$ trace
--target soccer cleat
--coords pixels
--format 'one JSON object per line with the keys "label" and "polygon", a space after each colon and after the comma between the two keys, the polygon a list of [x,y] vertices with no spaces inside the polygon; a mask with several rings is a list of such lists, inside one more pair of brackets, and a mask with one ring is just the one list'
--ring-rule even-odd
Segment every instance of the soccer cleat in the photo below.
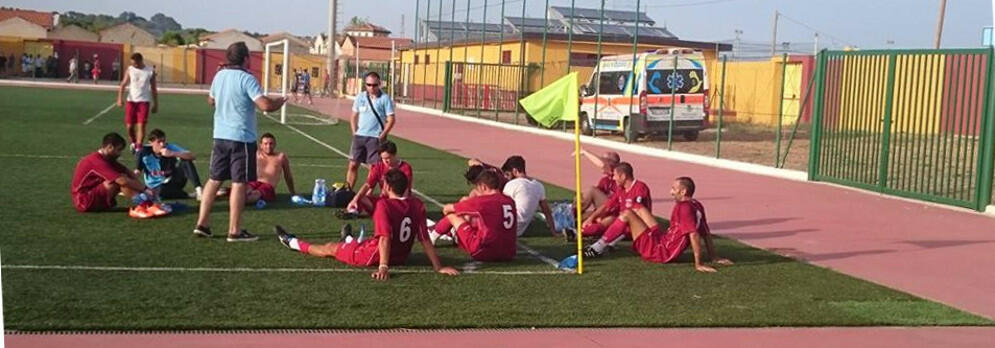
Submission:
{"label": "soccer cleat", "polygon": [[597,251],[593,248],[590,246],[588,246],[583,249],[583,253],[584,257],[591,258],[597,258],[603,255],[603,253]]}
{"label": "soccer cleat", "polygon": [[353,237],[351,224],[346,224],[341,228],[340,233],[340,241],[344,241],[349,237]]}
{"label": "soccer cleat", "polygon": [[136,205],[129,209],[129,216],[133,218],[140,219],[146,219],[154,217],[155,215],[147,210],[145,206],[141,205]]}
{"label": "soccer cleat", "polygon": [[168,209],[157,203],[152,203],[154,204],[150,204],[145,208],[148,213],[156,217],[159,217],[171,214]]}
{"label": "soccer cleat", "polygon": [[247,230],[243,229],[234,235],[228,235],[227,240],[229,242],[246,242],[257,241],[258,237],[249,233]]}
{"label": "soccer cleat", "polygon": [[294,250],[289,243],[294,239],[297,237],[287,232],[283,227],[279,225],[274,225],[274,231],[278,238],[281,244],[282,244],[289,249]]}
{"label": "soccer cleat", "polygon": [[203,237],[208,238],[212,237],[212,233],[209,227],[200,225],[197,225],[193,231],[194,234],[200,237]]}
{"label": "soccer cleat", "polygon": [[335,211],[335,216],[340,219],[343,220],[352,220],[358,218],[358,214],[354,213],[355,212],[350,212],[344,209],[340,209]]}

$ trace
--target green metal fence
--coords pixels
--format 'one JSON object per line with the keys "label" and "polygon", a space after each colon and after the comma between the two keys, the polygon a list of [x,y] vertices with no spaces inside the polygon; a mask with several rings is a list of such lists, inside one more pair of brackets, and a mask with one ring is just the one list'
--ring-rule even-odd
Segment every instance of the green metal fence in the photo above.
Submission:
{"label": "green metal fence", "polygon": [[982,210],[991,202],[993,158],[991,66],[993,54],[991,49],[959,49],[955,50],[906,50],[822,51],[818,57],[814,113],[809,161],[809,176],[811,180],[826,181],[906,197]]}

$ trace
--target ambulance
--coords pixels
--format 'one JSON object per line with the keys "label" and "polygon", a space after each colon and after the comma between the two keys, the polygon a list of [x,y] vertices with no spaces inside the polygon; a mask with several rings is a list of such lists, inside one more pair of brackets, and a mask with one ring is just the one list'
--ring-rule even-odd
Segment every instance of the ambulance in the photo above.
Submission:
{"label": "ambulance", "polygon": [[584,133],[590,135],[597,131],[604,131],[623,134],[627,142],[632,142],[644,135],[666,135],[673,119],[673,134],[690,141],[696,140],[700,131],[706,128],[708,112],[708,83],[704,57],[699,50],[681,49],[664,49],[637,54],[633,70],[633,55],[606,56],[599,60],[598,65],[587,83],[581,88],[580,109],[581,128]]}

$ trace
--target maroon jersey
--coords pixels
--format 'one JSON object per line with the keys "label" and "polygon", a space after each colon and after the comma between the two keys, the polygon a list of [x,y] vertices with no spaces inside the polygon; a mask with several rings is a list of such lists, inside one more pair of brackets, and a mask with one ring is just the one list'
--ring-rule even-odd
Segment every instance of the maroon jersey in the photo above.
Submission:
{"label": "maroon jersey", "polygon": [[488,254],[498,259],[512,259],[516,252],[517,230],[517,217],[515,203],[511,198],[501,193],[494,194],[478,196],[467,199],[454,205],[456,213],[471,216],[471,225],[476,229],[480,239],[480,248],[486,249]]}
{"label": "maroon jersey", "polygon": [[394,265],[404,264],[411,250],[415,238],[422,240],[428,240],[425,212],[425,208],[422,202],[413,196],[399,199],[379,199],[373,213],[374,232],[375,238],[391,238],[389,264]]}
{"label": "maroon jersey", "polygon": [[125,173],[129,170],[119,163],[106,158],[98,152],[94,152],[80,159],[76,167],[72,182],[71,193],[75,195],[81,193],[87,192],[103,184],[103,182],[115,180]]}
{"label": "maroon jersey", "polygon": [[608,211],[616,214],[623,209],[631,209],[637,204],[644,206],[652,212],[652,202],[649,187],[643,182],[636,180],[627,191],[624,187],[619,186],[606,203],[608,206]]}
{"label": "maroon jersey", "polygon": [[610,196],[614,193],[618,186],[614,179],[612,174],[605,174],[599,181],[596,187],[605,194]]}
{"label": "maroon jersey", "polygon": [[[387,196],[385,188],[387,187],[385,175],[392,168],[380,161],[373,165],[370,169],[366,183],[368,185],[372,188],[380,187],[380,193],[383,198]],[[409,163],[402,160],[397,169],[403,172],[407,178],[409,183],[407,192],[404,193],[405,196],[410,196],[410,192],[413,185],[413,170]]]}
{"label": "maroon jersey", "polygon": [[706,234],[710,233],[704,209],[701,203],[693,199],[685,201],[680,201],[676,203],[672,210],[670,221],[670,225],[667,231],[668,234],[686,235],[695,232],[702,234]]}

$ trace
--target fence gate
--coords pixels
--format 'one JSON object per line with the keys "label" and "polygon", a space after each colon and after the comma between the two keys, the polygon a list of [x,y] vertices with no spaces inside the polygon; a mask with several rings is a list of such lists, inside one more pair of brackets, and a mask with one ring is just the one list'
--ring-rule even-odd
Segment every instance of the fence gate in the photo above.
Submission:
{"label": "fence gate", "polygon": [[524,69],[520,66],[515,64],[488,64],[452,62],[446,71],[447,87],[444,105],[453,110],[476,110],[514,112],[518,107],[517,99],[526,96],[527,92],[522,90],[523,86]]}
{"label": "fence gate", "polygon": [[833,51],[823,51],[818,56],[812,140],[809,161],[809,180],[831,182],[906,197],[982,210],[991,202],[993,168],[993,131],[991,73],[992,49]]}

